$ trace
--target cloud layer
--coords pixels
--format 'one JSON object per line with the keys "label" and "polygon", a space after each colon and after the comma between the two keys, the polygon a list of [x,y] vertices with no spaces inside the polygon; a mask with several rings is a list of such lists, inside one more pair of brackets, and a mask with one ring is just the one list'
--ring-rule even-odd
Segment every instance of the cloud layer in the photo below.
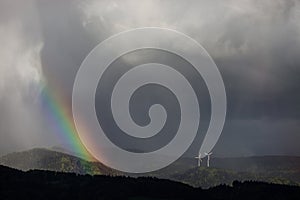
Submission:
{"label": "cloud layer", "polygon": [[[0,56],[0,120],[0,154],[37,145],[41,146],[59,143],[51,134],[53,130],[45,131],[44,121],[37,103],[41,82],[46,82],[59,93],[71,104],[71,95],[74,78],[81,63],[90,50],[100,42],[115,33],[137,27],[152,26],[170,28],[184,32],[198,41],[204,46],[216,62],[224,79],[228,100],[228,120],[221,139],[216,148],[216,153],[229,155],[252,154],[300,154],[299,142],[300,100],[300,56],[300,3],[296,0],[272,0],[260,1],[240,0],[186,1],[141,1],[135,0],[117,1],[101,0],[77,1],[65,0],[59,1],[35,0],[16,1],[0,0],[0,39],[1,43]],[[196,152],[197,147],[193,147],[190,152]],[[37,139],[32,140],[28,137]]]}

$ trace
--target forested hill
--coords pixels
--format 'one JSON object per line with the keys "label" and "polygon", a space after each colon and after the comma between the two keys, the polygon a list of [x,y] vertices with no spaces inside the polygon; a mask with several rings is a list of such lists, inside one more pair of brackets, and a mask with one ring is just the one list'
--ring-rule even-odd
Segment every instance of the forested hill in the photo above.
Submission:
{"label": "forested hill", "polygon": [[42,148],[37,148],[26,151],[11,153],[5,156],[0,157],[0,164],[10,167],[25,171],[32,169],[36,169],[53,171],[66,172],[71,172],[79,174],[88,174],[95,175],[93,174],[102,175],[100,174],[107,175],[116,175],[120,174],[117,171],[107,167],[99,162],[93,162],[87,161],[81,158],[64,153],[50,150]]}
{"label": "forested hill", "polygon": [[[203,158],[202,167],[196,167],[197,163],[197,160],[192,158],[181,158],[171,165],[161,170],[155,172],[144,174],[139,174],[139,176],[149,176],[173,180],[188,184],[195,187],[201,187],[206,188],[216,186],[222,184],[231,184],[233,180],[245,181],[250,180],[281,184],[294,185],[300,185],[300,161],[299,157],[273,156],[267,156],[263,157],[229,158],[211,158],[211,168],[204,167],[207,161]],[[138,176],[133,174],[125,174],[107,167],[99,162],[90,162],[74,156],[59,152],[46,149],[34,149],[26,151],[13,153],[0,157],[0,165],[4,165],[10,167],[26,171],[33,169],[45,170],[61,172],[70,172],[78,174],[103,175],[123,175]]]}

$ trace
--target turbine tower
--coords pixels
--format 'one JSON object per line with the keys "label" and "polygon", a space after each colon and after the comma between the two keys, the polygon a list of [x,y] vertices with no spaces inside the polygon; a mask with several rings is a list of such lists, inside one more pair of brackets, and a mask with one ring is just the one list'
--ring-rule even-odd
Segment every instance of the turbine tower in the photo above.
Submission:
{"label": "turbine tower", "polygon": [[212,154],[212,152],[208,152],[210,153],[205,153],[205,154],[207,157],[207,167],[211,166],[210,165],[210,157]]}
{"label": "turbine tower", "polygon": [[198,167],[202,166],[201,165],[202,160],[201,157],[201,153],[198,153],[200,154],[196,157],[194,158],[198,159]]}

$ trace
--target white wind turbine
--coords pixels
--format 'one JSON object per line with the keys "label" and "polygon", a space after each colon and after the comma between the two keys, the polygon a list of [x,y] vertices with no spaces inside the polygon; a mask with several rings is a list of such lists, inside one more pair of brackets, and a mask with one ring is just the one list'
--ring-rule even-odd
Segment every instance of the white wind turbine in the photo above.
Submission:
{"label": "white wind turbine", "polygon": [[205,151],[205,155],[207,156],[207,167],[209,167],[210,163],[210,157],[212,154],[212,152],[206,153]]}
{"label": "white wind turbine", "polygon": [[196,157],[194,158],[198,159],[198,167],[202,166],[201,165],[202,160],[201,157],[201,153],[198,153],[200,154]]}

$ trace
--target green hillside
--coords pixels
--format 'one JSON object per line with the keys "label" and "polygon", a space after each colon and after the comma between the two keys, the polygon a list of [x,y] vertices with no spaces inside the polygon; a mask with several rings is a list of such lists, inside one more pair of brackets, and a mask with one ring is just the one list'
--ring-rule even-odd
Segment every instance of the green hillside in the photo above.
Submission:
{"label": "green hillside", "polygon": [[265,173],[243,172],[238,172],[230,170],[214,168],[198,167],[185,171],[187,172],[172,175],[170,178],[173,180],[179,181],[193,186],[198,187],[206,188],[216,186],[222,184],[230,185],[234,180],[243,181],[251,180],[254,181],[262,181],[272,183],[291,185],[299,185],[300,181],[298,182],[294,181],[287,176],[285,176],[279,172],[277,174],[271,173]]}
{"label": "green hillside", "polygon": [[90,162],[77,157],[73,156],[63,153],[40,148],[36,148],[28,151],[12,153],[2,157],[0,157],[0,164],[25,171],[33,169],[48,170],[52,171],[67,172],[71,172],[79,174],[88,174],[95,175],[95,174],[99,175],[103,174],[107,175],[112,174],[118,174],[116,171],[109,168],[98,162]]}

